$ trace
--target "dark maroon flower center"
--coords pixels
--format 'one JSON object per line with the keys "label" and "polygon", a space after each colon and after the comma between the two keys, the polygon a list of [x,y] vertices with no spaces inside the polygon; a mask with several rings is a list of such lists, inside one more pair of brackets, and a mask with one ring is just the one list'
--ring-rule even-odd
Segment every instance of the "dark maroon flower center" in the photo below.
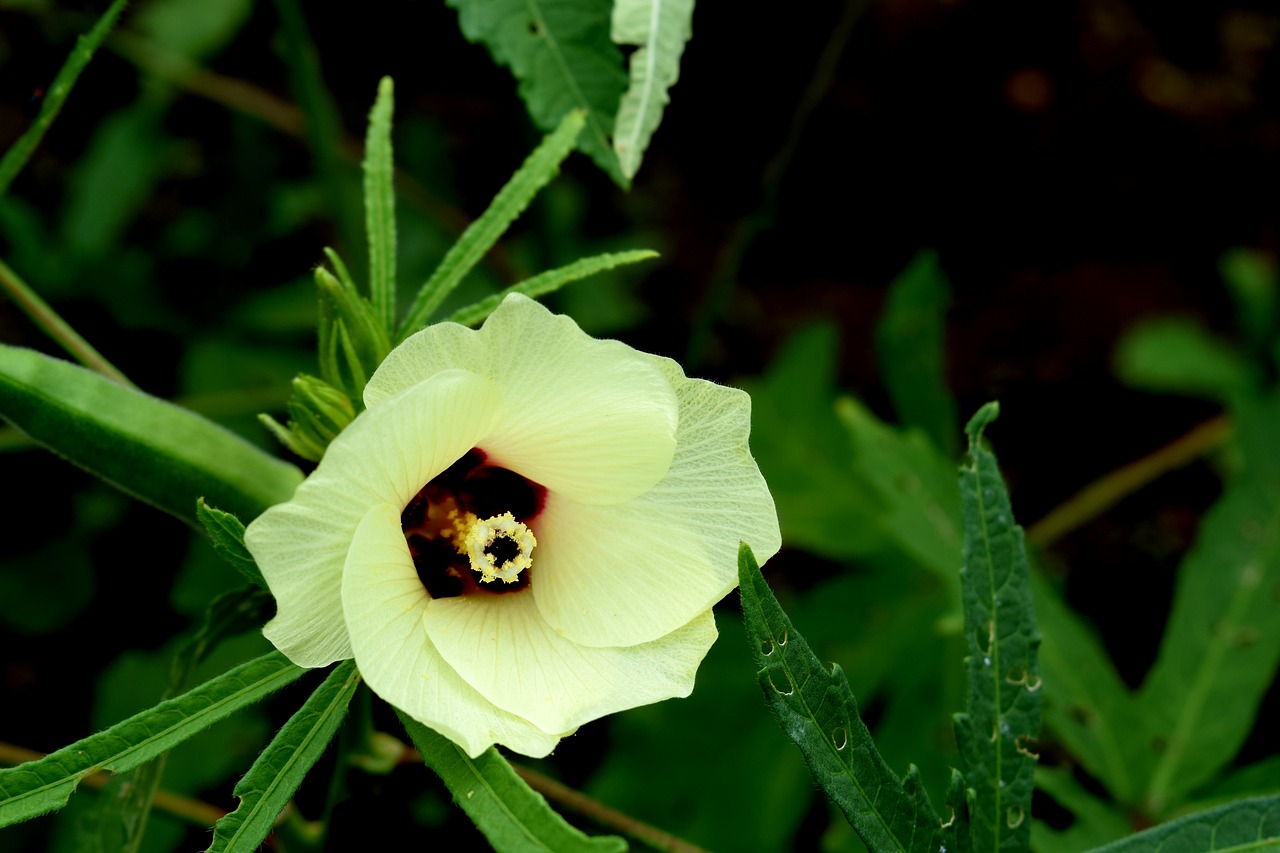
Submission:
{"label": "dark maroon flower center", "polygon": [[[531,569],[526,568],[512,581],[484,578],[467,552],[466,533],[479,520],[500,518],[509,513],[514,522],[527,524],[541,512],[545,501],[546,489],[511,470],[487,464],[486,453],[475,447],[426,484],[406,505],[401,514],[402,529],[423,586],[432,598],[454,597],[482,590],[494,592],[513,592],[526,588],[530,582]],[[506,533],[497,533],[483,549],[483,555],[492,558],[493,565],[501,567],[527,553],[527,547]]]}

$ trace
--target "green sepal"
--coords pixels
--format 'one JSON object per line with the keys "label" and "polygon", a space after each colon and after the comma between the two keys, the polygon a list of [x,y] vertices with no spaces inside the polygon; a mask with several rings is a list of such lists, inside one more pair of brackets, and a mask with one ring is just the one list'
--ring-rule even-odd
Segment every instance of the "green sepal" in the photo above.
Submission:
{"label": "green sepal", "polygon": [[386,329],[379,322],[369,301],[358,293],[345,269],[340,267],[337,277],[322,267],[317,267],[315,274],[319,297],[319,362],[321,378],[330,385],[342,391],[359,406],[365,383],[389,352],[391,347]]}
{"label": "green sepal", "polygon": [[245,525],[234,515],[211,506],[202,498],[197,501],[196,516],[212,540],[215,551],[250,581],[259,587],[265,587],[265,581],[252,556],[244,544]]}
{"label": "green sepal", "polygon": [[292,382],[292,391],[287,407],[291,418],[286,428],[269,416],[260,414],[259,419],[279,441],[300,457],[318,462],[333,439],[356,417],[356,406],[345,392],[318,378],[300,373]]}
{"label": "green sepal", "polygon": [[238,436],[192,412],[133,389],[126,388],[84,368],[29,350],[0,345],[0,413],[35,441],[126,492],[189,523],[198,524],[194,510],[199,497],[238,516],[251,519],[270,506],[288,500],[303,477],[297,467],[273,457]]}

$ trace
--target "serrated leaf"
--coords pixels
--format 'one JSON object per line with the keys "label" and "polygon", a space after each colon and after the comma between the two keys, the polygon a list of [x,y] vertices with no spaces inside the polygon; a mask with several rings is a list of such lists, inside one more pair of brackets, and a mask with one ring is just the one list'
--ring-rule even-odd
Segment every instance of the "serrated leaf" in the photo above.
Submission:
{"label": "serrated leaf", "polygon": [[627,849],[626,842],[616,836],[589,837],[567,823],[515,773],[508,762],[492,747],[473,760],[451,741],[397,710],[407,732],[428,766],[437,773],[459,805],[498,853],[536,851],[551,853],[620,853]]}
{"label": "serrated leaf", "polygon": [[380,82],[376,101],[370,113],[364,163],[364,198],[370,267],[370,298],[376,318],[389,335],[394,332],[396,300],[396,233],[393,154],[391,138],[392,115],[394,106],[393,83],[391,77],[384,77]]}
{"label": "serrated leaf", "polygon": [[625,177],[630,180],[638,170],[643,155],[669,101],[668,91],[678,80],[681,55],[692,34],[693,0],[616,0],[613,6],[611,29],[612,40],[617,44],[636,46],[629,60],[629,85],[619,104],[613,135],[613,146]]}
{"label": "serrated leaf", "polygon": [[123,387],[81,367],[33,351],[0,345],[0,414],[40,444],[130,494],[195,525],[196,500],[201,497],[239,516],[253,518],[270,506],[288,499],[303,477],[296,467],[273,457],[217,425],[189,411],[143,393]]}
{"label": "serrated leaf", "polygon": [[1228,399],[1232,394],[1248,386],[1253,381],[1253,369],[1235,348],[1210,333],[1194,320],[1178,317],[1167,317],[1144,322],[1127,332],[1118,345],[1114,358],[1116,375],[1126,384],[1144,390],[1178,393],[1218,400]]}
{"label": "serrated leaf", "polygon": [[198,500],[196,512],[197,518],[211,538],[215,551],[250,581],[260,587],[266,587],[265,581],[254,559],[244,544],[245,525],[234,515],[210,506],[202,497]]}
{"label": "serrated leaf", "polygon": [[278,652],[272,652],[235,668],[182,695],[137,714],[105,730],[34,761],[11,768],[0,769],[0,826],[6,826],[61,808],[85,776],[100,771],[125,772],[161,754],[232,713],[297,679],[305,670],[296,666]]}
{"label": "serrated leaf", "polygon": [[921,428],[949,458],[957,452],[958,428],[956,405],[948,389],[945,377],[944,346],[945,316],[951,290],[934,251],[924,251],[917,255],[892,284],[887,295],[884,309],[875,329],[876,351],[880,373],[900,421],[904,426]]}
{"label": "serrated leaf", "polygon": [[458,310],[448,317],[448,321],[471,326],[482,321],[495,310],[504,298],[511,293],[519,293],[534,298],[556,291],[568,284],[599,272],[657,257],[657,253],[650,250],[633,250],[614,253],[606,253],[582,259],[561,267],[534,276],[471,305]]}
{"label": "serrated leaf", "polygon": [[1280,796],[1243,800],[1169,822],[1105,846],[1094,849],[1091,853],[1246,853],[1262,853],[1266,851],[1280,851]]}
{"label": "serrated leaf", "polygon": [[574,0],[447,0],[447,4],[458,10],[461,31],[470,42],[483,42],[497,64],[509,66],[519,82],[519,93],[536,125],[545,132],[554,129],[571,110],[584,111],[586,127],[578,146],[622,186],[628,185],[609,140],[626,80],[620,49],[609,39],[609,3]]}
{"label": "serrated leaf", "polygon": [[261,754],[232,792],[241,800],[238,808],[218,821],[208,853],[228,853],[258,849],[309,770],[321,756],[345,717],[348,705],[361,679],[353,659],[338,665],[322,684],[290,719]]}
{"label": "serrated leaf", "polygon": [[539,190],[557,174],[560,165],[570,152],[584,125],[585,113],[573,111],[566,114],[553,132],[547,136],[498,193],[484,213],[471,224],[451,248],[427,282],[421,287],[397,335],[401,340],[425,325],[440,305],[528,205]]}
{"label": "serrated leaf", "polygon": [[1258,708],[1280,665],[1280,620],[1275,619],[1280,594],[1280,442],[1280,394],[1242,400],[1232,413],[1243,464],[1224,494],[1202,521],[1198,539],[1180,567],[1172,610],[1157,659],[1140,691],[1152,739],[1147,746],[1155,752],[1154,767],[1146,787],[1146,804],[1157,816],[1231,760],[1249,733]]}
{"label": "serrated leaf", "polygon": [[6,151],[0,162],[0,196],[4,195],[12,181],[20,172],[57,116],[70,93],[76,81],[114,25],[126,5],[126,0],[114,0],[87,34],[79,37],[74,48],[50,85],[40,105],[40,109],[30,126]]}
{"label": "serrated leaf", "polygon": [[917,768],[911,767],[904,781],[899,779],[881,758],[857,711],[856,701],[838,664],[828,672],[777,603],[746,543],[739,548],[739,579],[744,619],[758,669],[757,676],[766,702],[789,737],[799,746],[816,782],[840,809],[871,852],[894,851],[936,853],[941,837],[940,823],[920,783]]}
{"label": "serrated leaf", "polygon": [[965,539],[961,573],[969,690],[967,713],[955,715],[956,739],[962,756],[964,781],[973,794],[970,829],[974,851],[1023,851],[1029,847],[1031,798],[1036,761],[1035,744],[1040,724],[1041,679],[1036,652],[1039,641],[1029,587],[1029,571],[1021,528],[1016,524],[995,457],[981,445],[983,431],[998,414],[998,406],[991,402],[978,411],[965,428],[970,440],[969,462],[961,468],[960,480]]}

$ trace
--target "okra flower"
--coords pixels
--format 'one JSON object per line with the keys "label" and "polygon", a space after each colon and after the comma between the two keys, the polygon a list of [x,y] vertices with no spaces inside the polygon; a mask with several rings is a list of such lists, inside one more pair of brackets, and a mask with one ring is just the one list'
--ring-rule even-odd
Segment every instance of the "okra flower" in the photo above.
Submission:
{"label": "okra flower", "polygon": [[675,362],[587,336],[569,319],[513,294],[476,331],[448,323],[427,327],[391,352],[364,390],[366,409],[333,441],[318,466],[289,502],[273,507],[248,526],[246,541],[278,603],[277,613],[263,633],[296,664],[310,668],[353,657],[373,692],[475,755],[496,742],[530,756],[543,756],[581,724],[609,713],[690,693],[698,666],[717,635],[710,607],[735,586],[737,543],[745,539],[762,559],[776,552],[780,543],[775,507],[748,449],[749,397],[740,391],[686,377]]}

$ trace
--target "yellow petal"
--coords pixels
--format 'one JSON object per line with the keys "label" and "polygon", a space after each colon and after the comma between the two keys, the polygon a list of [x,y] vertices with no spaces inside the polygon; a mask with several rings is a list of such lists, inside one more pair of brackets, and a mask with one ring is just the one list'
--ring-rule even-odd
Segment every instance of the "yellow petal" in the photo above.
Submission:
{"label": "yellow petal", "polygon": [[666,363],[681,402],[678,449],[668,475],[650,491],[621,505],[589,506],[552,494],[534,525],[539,544],[534,554],[533,594],[546,621],[573,641],[592,646],[617,646],[648,642],[668,633],[707,609],[736,585],[738,542],[746,540],[762,563],[780,549],[780,536],[773,499],[749,452],[750,398],[743,392],[699,380],[687,380],[674,362]]}
{"label": "yellow petal", "polygon": [[541,617],[528,591],[504,594],[479,594],[430,601],[423,621],[438,652],[460,676],[496,706],[527,719],[543,730],[556,731],[575,728],[583,723],[614,712],[666,699],[687,696],[692,690],[696,669],[717,635],[710,610],[666,636],[649,643],[623,648],[593,648],[577,644],[556,632]]}
{"label": "yellow petal", "polygon": [[476,374],[455,370],[440,373],[365,411],[333,441],[315,472],[301,484],[291,501],[271,508],[249,525],[244,538],[278,604],[277,616],[263,629],[266,636],[297,665],[313,667],[352,657],[340,599],[341,574],[353,533],[370,507],[385,503],[402,508],[423,485],[474,446],[479,437],[489,432],[501,415],[502,403],[494,385]]}
{"label": "yellow petal", "polygon": [[452,324],[438,324],[413,335],[391,353],[368,384],[364,397],[370,405],[437,371],[453,368],[472,370],[495,381],[507,406],[506,415],[480,445],[497,465],[505,466],[557,493],[588,504],[616,503],[643,493],[664,476],[674,455],[678,415],[675,394],[658,358],[616,342],[595,340],[584,333],[570,318],[553,314],[535,301],[514,293],[506,299],[477,332]]}
{"label": "yellow petal", "polygon": [[430,599],[419,580],[400,527],[400,508],[385,504],[371,508],[356,530],[342,580],[342,602],[358,669],[373,691],[388,702],[461,746],[473,758],[496,742],[526,755],[540,758],[550,752],[561,736],[543,731],[525,719],[498,709],[458,676],[435,650],[423,623]]}

